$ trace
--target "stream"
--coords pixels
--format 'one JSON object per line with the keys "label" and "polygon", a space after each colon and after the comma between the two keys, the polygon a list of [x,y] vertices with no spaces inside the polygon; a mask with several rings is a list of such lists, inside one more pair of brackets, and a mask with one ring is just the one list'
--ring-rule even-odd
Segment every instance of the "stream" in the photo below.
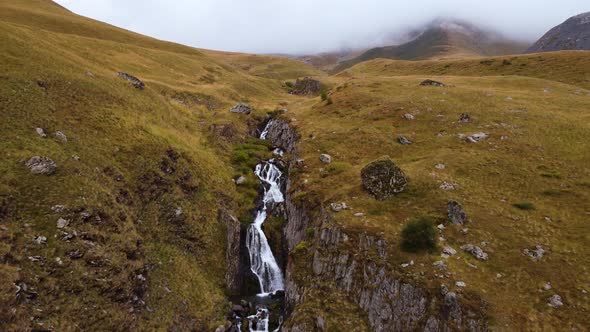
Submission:
{"label": "stream", "polygon": [[[247,231],[246,242],[250,260],[250,268],[259,281],[260,291],[256,296],[256,314],[248,316],[250,332],[268,332],[270,312],[265,304],[279,292],[284,292],[284,279],[283,274],[268,243],[267,238],[262,228],[268,214],[276,204],[284,202],[284,194],[281,190],[284,179],[283,174],[272,158],[257,165],[254,171],[264,189],[261,206],[257,212],[255,220],[249,227]],[[263,130],[259,138],[266,139],[272,119]],[[280,157],[284,152],[277,147],[272,153]],[[280,316],[279,326],[273,332],[280,331],[282,320]],[[241,331],[241,324],[238,324],[238,330]]]}

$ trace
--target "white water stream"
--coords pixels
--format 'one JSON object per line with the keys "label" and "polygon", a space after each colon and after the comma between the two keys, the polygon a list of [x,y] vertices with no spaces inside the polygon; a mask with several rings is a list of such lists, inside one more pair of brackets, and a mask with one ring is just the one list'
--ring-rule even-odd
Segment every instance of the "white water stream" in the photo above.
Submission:
{"label": "white water stream", "polygon": [[[261,182],[264,188],[263,203],[261,208],[257,212],[256,218],[249,228],[247,233],[246,244],[249,254],[252,272],[257,276],[260,286],[260,293],[256,296],[263,297],[269,296],[279,291],[284,291],[284,280],[282,272],[272,252],[265,234],[261,228],[266,219],[268,206],[272,208],[274,203],[279,203],[284,202],[284,196],[281,190],[282,173],[278,167],[274,164],[274,159],[256,165],[255,173]],[[269,310],[265,307],[259,306],[256,314],[247,317],[250,322],[249,332],[268,332],[269,318]],[[266,139],[268,133],[268,129],[272,122],[271,120],[260,135],[260,139]],[[282,157],[283,151],[276,148],[273,152]],[[275,331],[280,330],[279,326]]]}

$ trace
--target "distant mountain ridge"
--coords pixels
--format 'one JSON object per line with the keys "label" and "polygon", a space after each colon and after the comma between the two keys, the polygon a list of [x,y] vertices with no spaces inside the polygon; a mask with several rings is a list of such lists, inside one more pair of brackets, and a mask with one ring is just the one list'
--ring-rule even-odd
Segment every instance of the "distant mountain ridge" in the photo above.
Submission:
{"label": "distant mountain ridge", "polygon": [[566,20],[566,21],[550,30],[526,51],[528,53],[547,52],[565,50],[590,50],[590,12],[586,12],[572,17]]}
{"label": "distant mountain ridge", "polygon": [[526,43],[509,39],[496,32],[480,28],[470,23],[457,20],[438,19],[427,25],[421,33],[417,34],[416,38],[406,43],[399,45],[373,48],[350,60],[343,62],[336,67],[335,71],[340,71],[360,62],[380,58],[385,58],[403,60],[420,60],[465,57],[478,56],[489,56],[521,53],[528,47]]}

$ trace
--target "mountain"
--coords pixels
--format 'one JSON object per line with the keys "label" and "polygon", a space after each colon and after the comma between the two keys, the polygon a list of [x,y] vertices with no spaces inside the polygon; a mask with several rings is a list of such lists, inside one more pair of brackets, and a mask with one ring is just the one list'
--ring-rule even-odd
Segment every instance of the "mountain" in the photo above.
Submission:
{"label": "mountain", "polygon": [[590,50],[590,11],[570,18],[561,24],[555,27],[550,30],[527,50],[527,53],[533,53],[566,50]]}
{"label": "mountain", "polygon": [[384,58],[404,60],[416,60],[471,57],[511,54],[521,53],[528,46],[524,43],[508,39],[497,33],[479,28],[469,23],[456,20],[444,20],[440,19],[431,23],[426,27],[412,40],[406,43],[399,45],[374,48],[349,61],[345,61],[336,67],[335,71],[342,70],[360,62],[378,58]]}

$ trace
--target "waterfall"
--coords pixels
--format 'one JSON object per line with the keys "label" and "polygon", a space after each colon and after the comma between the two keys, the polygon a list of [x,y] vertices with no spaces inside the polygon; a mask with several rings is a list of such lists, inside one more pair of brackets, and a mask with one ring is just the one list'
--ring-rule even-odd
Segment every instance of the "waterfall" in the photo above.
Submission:
{"label": "waterfall", "polygon": [[[251,266],[251,270],[256,276],[259,282],[260,288],[259,297],[265,297],[274,294],[278,291],[284,291],[284,281],[283,274],[272,252],[262,226],[266,219],[267,215],[267,210],[272,208],[274,204],[284,202],[284,195],[281,189],[283,175],[279,168],[275,165],[275,158],[257,165],[254,172],[260,181],[264,189],[262,201],[262,205],[257,212],[255,220],[249,227],[247,233],[246,244],[249,254]],[[247,317],[250,322],[249,326],[249,331],[253,332],[257,331],[264,332],[268,332],[269,324],[269,310],[264,306],[258,306],[257,313]],[[272,123],[272,119],[266,126],[260,135],[260,139],[266,139],[269,128]],[[273,151],[274,155],[282,156],[284,152],[278,148]],[[275,331],[280,331],[280,325]]]}

